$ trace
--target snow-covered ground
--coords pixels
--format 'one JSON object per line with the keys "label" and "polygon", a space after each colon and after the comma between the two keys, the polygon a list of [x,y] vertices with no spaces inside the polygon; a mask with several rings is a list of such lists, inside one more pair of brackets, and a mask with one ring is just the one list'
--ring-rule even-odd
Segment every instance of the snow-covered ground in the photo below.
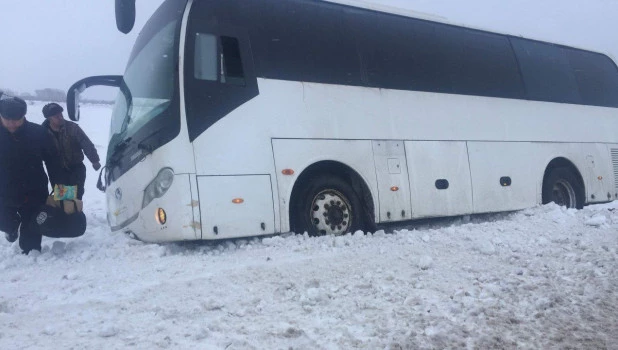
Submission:
{"label": "snow-covered ground", "polygon": [[[618,203],[591,206],[579,211],[548,205],[513,213],[427,222],[413,226],[401,226],[372,234],[311,238],[301,235],[287,234],[280,236],[213,243],[146,244],[108,232],[103,194],[95,189],[96,173],[89,167],[85,203],[89,227],[84,237],[68,240],[43,238],[43,252],[22,256],[16,243],[0,242],[0,349],[339,349],[431,349],[454,348],[483,349],[618,349]],[[103,106],[83,106],[81,126],[90,135],[103,158],[111,108]],[[28,119],[41,122],[41,103],[29,106]]]}

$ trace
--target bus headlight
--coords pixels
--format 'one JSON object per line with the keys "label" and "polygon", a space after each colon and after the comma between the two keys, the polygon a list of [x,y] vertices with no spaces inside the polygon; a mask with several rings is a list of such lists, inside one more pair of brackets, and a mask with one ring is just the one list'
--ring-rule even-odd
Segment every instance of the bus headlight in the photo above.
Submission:
{"label": "bus headlight", "polygon": [[142,205],[142,209],[152,202],[155,198],[159,198],[163,196],[171,186],[173,182],[174,176],[174,171],[170,168],[163,168],[157,175],[154,180],[150,183],[148,185],[144,191],[144,193]]}

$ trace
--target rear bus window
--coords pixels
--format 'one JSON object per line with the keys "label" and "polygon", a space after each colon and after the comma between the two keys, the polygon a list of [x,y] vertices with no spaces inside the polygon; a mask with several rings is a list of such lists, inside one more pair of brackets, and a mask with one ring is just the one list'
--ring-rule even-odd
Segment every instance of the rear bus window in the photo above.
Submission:
{"label": "rear bus window", "polygon": [[583,103],[589,105],[612,107],[618,107],[618,70],[612,61],[606,56],[600,54],[567,48],[566,53],[575,76]]}

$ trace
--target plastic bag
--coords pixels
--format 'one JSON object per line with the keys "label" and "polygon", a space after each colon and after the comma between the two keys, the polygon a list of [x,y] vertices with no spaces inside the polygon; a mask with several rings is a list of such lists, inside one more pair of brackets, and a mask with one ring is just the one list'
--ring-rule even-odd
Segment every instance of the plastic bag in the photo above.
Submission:
{"label": "plastic bag", "polygon": [[66,200],[75,200],[78,192],[77,187],[77,185],[72,186],[66,185],[56,184],[58,185],[54,185],[53,199],[57,201]]}

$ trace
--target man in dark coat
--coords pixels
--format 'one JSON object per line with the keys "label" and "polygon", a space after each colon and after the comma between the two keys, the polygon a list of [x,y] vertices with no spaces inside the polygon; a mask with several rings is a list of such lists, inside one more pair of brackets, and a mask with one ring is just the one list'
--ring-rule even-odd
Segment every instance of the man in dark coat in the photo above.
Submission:
{"label": "man in dark coat", "polygon": [[75,123],[65,120],[62,113],[64,109],[56,103],[49,103],[43,107],[42,112],[46,119],[42,125],[52,137],[57,150],[61,158],[61,166],[65,175],[59,180],[61,184],[68,185],[77,185],[77,198],[81,200],[84,193],[84,187],[86,176],[86,168],[83,162],[85,153],[95,170],[99,170],[101,166],[99,156],[94,145],[81,128]]}
{"label": "man in dark coat", "polygon": [[43,160],[53,182],[57,172],[57,161],[58,157],[55,153],[52,141],[42,127],[25,119],[27,108],[25,101],[15,97],[0,100],[0,118],[2,124],[0,128],[0,231],[5,232],[8,242],[14,242],[19,235],[19,245],[25,255],[32,250],[40,250],[42,237],[37,227],[34,217],[45,202],[48,195],[48,178],[43,168]]}

